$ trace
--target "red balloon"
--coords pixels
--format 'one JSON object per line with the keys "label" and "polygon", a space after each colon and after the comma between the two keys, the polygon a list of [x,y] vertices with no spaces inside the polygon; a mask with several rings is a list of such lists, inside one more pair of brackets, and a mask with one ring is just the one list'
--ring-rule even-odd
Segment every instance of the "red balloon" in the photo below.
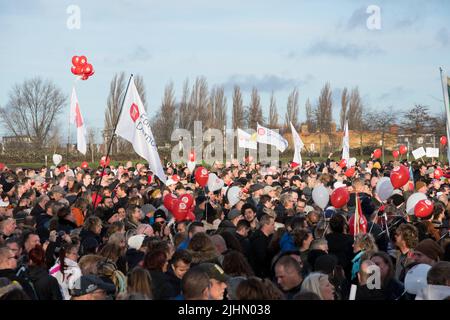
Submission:
{"label": "red balloon", "polygon": [[378,159],[381,157],[382,153],[381,149],[375,149],[373,153],[373,158]]}
{"label": "red balloon", "polygon": [[340,159],[339,165],[342,169],[343,168],[347,166],[347,162],[346,159],[342,159],[341,161]]}
{"label": "red balloon", "polygon": [[81,79],[83,80],[87,80],[89,77],[90,76],[84,75],[83,75]]}
{"label": "red balloon", "polygon": [[174,194],[166,194],[166,196],[164,196],[163,201],[164,206],[170,211],[172,212],[175,204],[178,199]]}
{"label": "red balloon", "polygon": [[81,56],[79,57],[79,61],[78,65],[81,66],[85,66],[87,63],[87,58],[85,56]]}
{"label": "red balloon", "polygon": [[351,178],[355,173],[355,168],[353,167],[348,169],[347,169],[345,173],[345,175],[349,178]]}
{"label": "red balloon", "polygon": [[414,213],[416,217],[422,218],[430,216],[433,212],[434,207],[433,203],[429,200],[423,200],[425,199],[418,201],[414,209]]}
{"label": "red balloon", "polygon": [[401,155],[402,155],[406,154],[408,150],[407,146],[403,145],[400,145],[399,147],[399,151]]}
{"label": "red balloon", "polygon": [[110,158],[105,156],[103,156],[100,161],[100,165],[103,167],[105,167],[109,165],[110,163]]}
{"label": "red balloon", "polygon": [[195,153],[193,150],[189,155],[189,160],[190,162],[194,162],[195,160]]}
{"label": "red balloon", "polygon": [[350,196],[348,191],[345,187],[341,187],[336,189],[335,189],[331,195],[331,204],[336,208],[341,208],[347,204],[350,198]]}
{"label": "red balloon", "polygon": [[208,176],[209,173],[207,169],[203,167],[200,167],[196,170],[195,175],[195,179],[198,184],[202,187],[205,187],[207,183],[209,177]]}
{"label": "red balloon", "polygon": [[74,66],[71,67],[71,72],[75,75],[77,75],[76,71],[76,67]]}
{"label": "red balloon", "polygon": [[87,161],[83,161],[81,165],[81,168],[84,169],[88,168],[89,166]]}
{"label": "red balloon", "polygon": [[392,150],[392,154],[395,160],[396,159],[399,157],[400,152],[398,150],[394,150],[393,152]]}
{"label": "red balloon", "polygon": [[80,60],[78,56],[73,56],[72,59],[72,63],[74,66],[78,66]]}
{"label": "red balloon", "polygon": [[75,74],[77,75],[81,75],[83,74],[82,70],[83,71],[82,67],[78,66],[76,66],[75,69]]}
{"label": "red balloon", "polygon": [[440,140],[440,144],[443,146],[445,146],[447,143],[447,137],[445,136],[441,136]]}
{"label": "red balloon", "polygon": [[440,179],[444,174],[443,170],[440,168],[436,168],[434,171],[434,178],[436,179]]}
{"label": "red balloon", "polygon": [[293,169],[299,166],[299,163],[293,162],[291,162],[291,168]]}
{"label": "red balloon", "polygon": [[195,216],[192,210],[189,210],[185,218],[185,220],[194,221],[195,221]]}
{"label": "red balloon", "polygon": [[409,180],[409,170],[406,166],[402,165],[395,167],[392,171],[390,175],[390,180],[394,188],[399,188],[405,185]]}
{"label": "red balloon", "polygon": [[186,216],[188,215],[189,209],[185,202],[184,203],[181,199],[177,199],[174,203],[172,212],[175,220],[176,222],[186,220]]}
{"label": "red balloon", "polygon": [[92,72],[93,68],[91,64],[86,64],[84,67],[83,72],[84,74],[90,76],[88,75]]}
{"label": "red balloon", "polygon": [[188,208],[192,208],[192,207],[194,203],[194,199],[192,195],[190,194],[185,194],[180,197],[180,200],[186,204]]}

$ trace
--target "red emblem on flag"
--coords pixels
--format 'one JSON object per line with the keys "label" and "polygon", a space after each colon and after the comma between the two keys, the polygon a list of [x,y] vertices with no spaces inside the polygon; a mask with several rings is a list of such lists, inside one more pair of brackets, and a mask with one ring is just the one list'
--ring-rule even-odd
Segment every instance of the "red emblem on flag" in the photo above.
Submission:
{"label": "red emblem on flag", "polygon": [[138,106],[134,103],[133,103],[130,108],[130,115],[134,123],[137,119],[138,119],[140,115],[139,112]]}
{"label": "red emblem on flag", "polygon": [[77,128],[81,127],[83,125],[83,121],[81,115],[78,103],[77,102],[75,111],[76,113],[76,124]]}

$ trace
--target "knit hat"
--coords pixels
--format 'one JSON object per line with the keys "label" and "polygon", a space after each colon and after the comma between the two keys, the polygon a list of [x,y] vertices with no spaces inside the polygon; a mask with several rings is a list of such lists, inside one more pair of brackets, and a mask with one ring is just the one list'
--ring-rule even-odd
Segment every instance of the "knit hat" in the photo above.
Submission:
{"label": "knit hat", "polygon": [[424,240],[423,240],[418,244],[414,250],[419,252],[425,255],[431,259],[438,262],[438,258],[443,255],[443,251],[441,247],[434,240],[430,239],[426,239]]}
{"label": "knit hat", "polygon": [[235,218],[240,216],[241,214],[240,210],[234,209],[233,209],[227,214],[227,218],[230,220],[236,219]]}

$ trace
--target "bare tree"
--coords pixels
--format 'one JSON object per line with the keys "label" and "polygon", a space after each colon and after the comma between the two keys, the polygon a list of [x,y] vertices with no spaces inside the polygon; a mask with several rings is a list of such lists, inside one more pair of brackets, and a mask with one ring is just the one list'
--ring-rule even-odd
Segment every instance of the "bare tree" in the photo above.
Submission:
{"label": "bare tree", "polygon": [[191,107],[189,103],[189,98],[190,92],[189,87],[189,83],[188,79],[186,79],[183,86],[183,90],[182,97],[180,101],[179,110],[178,115],[179,115],[178,119],[179,128],[185,129],[188,130],[192,130],[193,126],[193,121],[194,117],[193,110],[191,110]]}
{"label": "bare tree", "polygon": [[363,156],[363,132],[365,128],[363,118],[363,106],[359,92],[358,86],[352,89],[350,96],[348,115],[349,125],[349,129],[359,133],[360,143],[360,156]]}
{"label": "bare tree", "polygon": [[173,85],[171,81],[165,88],[164,96],[159,110],[152,125],[153,129],[152,131],[158,144],[162,144],[171,141],[171,135],[175,127],[177,118],[176,107],[176,103]]}
{"label": "bare tree", "polygon": [[417,104],[405,113],[404,112],[403,120],[401,124],[406,132],[413,133],[414,135],[418,135],[426,133],[434,132],[433,121],[433,117],[429,111],[429,107],[423,105]]}
{"label": "bare tree", "polygon": [[216,128],[220,130],[221,130],[226,127],[226,122],[227,104],[226,106],[227,101],[224,93],[224,89],[223,87],[219,87],[214,89],[213,93],[211,93],[211,101],[213,104],[213,118],[214,120],[212,128]]}
{"label": "bare tree", "polygon": [[232,121],[232,123],[233,129],[242,128],[244,125],[244,110],[242,96],[239,86],[234,86],[233,99]]}
{"label": "bare tree", "polygon": [[34,78],[19,85],[17,84],[13,87],[9,94],[9,100],[4,108],[0,109],[0,117],[3,124],[7,130],[17,137],[27,137],[33,143],[35,147],[41,148],[45,145],[51,129],[57,125],[57,120],[66,102],[66,97],[59,88],[49,81],[45,81],[40,78]]}
{"label": "bare tree", "polygon": [[148,108],[146,97],[146,92],[143,77],[139,75],[138,75],[134,77],[134,80],[136,88],[139,93],[141,99],[144,105],[145,110],[146,110],[147,112]]}
{"label": "bare tree", "polygon": [[[385,142],[385,134],[389,131],[390,127],[396,123],[397,119],[397,114],[393,112],[389,111],[381,110],[383,111],[371,111],[366,113],[367,124],[369,129],[375,132],[381,132],[382,153],[383,157],[383,163],[384,159],[385,152],[384,148]],[[388,108],[388,110],[392,110],[392,108]]]}
{"label": "bare tree", "polygon": [[260,97],[256,88],[253,88],[252,91],[250,103],[246,111],[247,123],[247,127],[256,129],[258,122],[260,125],[264,125],[264,118],[262,112],[262,108],[260,102]]}
{"label": "bare tree", "polygon": [[347,88],[344,88],[342,92],[341,98],[341,102],[340,121],[340,126],[341,130],[344,130],[345,120],[347,116],[347,110],[349,99]]}
{"label": "bare tree", "polygon": [[305,106],[306,118],[306,122],[308,129],[308,131],[312,133],[316,132],[317,128],[315,118],[315,111],[314,111],[310,102],[309,97],[306,101]]}
{"label": "bare tree", "polygon": [[316,121],[320,135],[319,133],[320,151],[320,157],[322,157],[322,141],[321,134],[324,133],[328,134],[331,132],[332,116],[332,94],[329,83],[326,83],[322,89],[320,94],[319,99],[318,105],[315,111]]}
{"label": "bare tree", "polygon": [[87,142],[89,147],[89,151],[91,154],[91,161],[94,162],[94,156],[96,152],[95,144],[96,138],[96,130],[92,127],[88,127],[87,132]]}
{"label": "bare tree", "polygon": [[294,89],[288,97],[286,113],[285,118],[285,130],[289,130],[291,121],[295,128],[299,128],[298,114],[299,110],[298,99],[298,90],[299,89],[295,88]]}
{"label": "bare tree", "polygon": [[271,98],[270,98],[269,117],[269,127],[272,128],[278,129],[279,128],[278,117],[279,117],[278,114],[275,97],[274,98],[274,93],[272,90]]}
{"label": "bare tree", "polygon": [[189,102],[189,108],[193,113],[194,117],[194,121],[202,121],[204,124],[208,122],[208,114],[207,110],[209,101],[208,100],[208,87],[207,82],[205,77],[197,77],[195,82],[192,88],[191,94]]}
{"label": "bare tree", "polygon": [[[52,127],[49,133],[49,136],[47,140],[47,146],[51,148],[52,149],[54,153],[56,153],[58,148],[60,148],[62,141],[61,127],[59,126],[55,126],[53,127]],[[70,141],[68,141],[68,144],[70,144]]]}

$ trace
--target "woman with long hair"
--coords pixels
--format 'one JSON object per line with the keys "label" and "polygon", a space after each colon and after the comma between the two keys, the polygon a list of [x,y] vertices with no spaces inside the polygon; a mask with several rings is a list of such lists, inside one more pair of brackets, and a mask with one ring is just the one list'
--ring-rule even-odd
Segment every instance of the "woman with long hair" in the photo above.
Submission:
{"label": "woman with long hair", "polygon": [[50,269],[49,274],[56,278],[61,288],[62,293],[64,300],[70,300],[71,296],[68,290],[72,289],[76,281],[80,278],[82,274],[77,262],[78,258],[78,252],[79,248],[78,244],[69,243],[62,246],[59,252],[59,256],[54,266]]}
{"label": "woman with long hair", "polygon": [[135,267],[127,276],[127,288],[126,293],[130,295],[133,294],[137,295],[138,294],[142,295],[145,299],[149,300],[153,299],[152,283],[152,279],[149,271],[143,268],[139,267]]}
{"label": "woman with long hair", "polygon": [[371,255],[370,260],[373,262],[380,268],[381,280],[381,288],[387,300],[397,300],[403,295],[404,291],[404,287],[402,283],[395,278],[395,271],[393,263],[391,258],[388,254],[383,251],[379,251]]}

